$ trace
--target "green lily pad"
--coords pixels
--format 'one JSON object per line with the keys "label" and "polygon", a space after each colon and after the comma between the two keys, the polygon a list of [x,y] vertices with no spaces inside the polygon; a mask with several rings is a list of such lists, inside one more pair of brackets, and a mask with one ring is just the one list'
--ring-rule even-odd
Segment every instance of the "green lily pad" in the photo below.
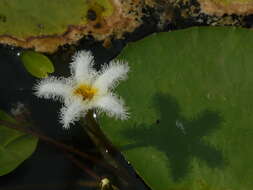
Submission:
{"label": "green lily pad", "polygon": [[128,61],[131,69],[128,80],[120,84],[117,91],[123,98],[130,109],[130,119],[126,121],[113,120],[103,116],[100,122],[102,129],[108,137],[119,149],[147,184],[154,190],[234,190],[238,189],[251,190],[253,186],[253,169],[252,165],[253,155],[253,100],[253,35],[252,31],[244,29],[204,27],[202,28],[194,28],[166,33],[155,34],[135,43],[131,43],[124,49],[119,58]]}
{"label": "green lily pad", "polygon": [[85,34],[92,33],[100,27],[101,29],[105,30],[103,36],[108,30],[109,25],[103,23],[114,13],[115,7],[115,3],[111,0],[34,0],[10,0],[0,0],[0,43],[26,48],[35,48],[36,51],[54,53],[60,45],[71,44],[82,38]]}
{"label": "green lily pad", "polygon": [[24,51],[21,55],[21,59],[26,70],[32,75],[38,78],[44,78],[48,76],[48,73],[53,73],[54,71],[54,66],[50,60],[49,58],[42,54],[31,51]]}
{"label": "green lily pad", "polygon": [[102,12],[103,16],[107,16],[112,14],[113,9],[109,0],[96,0],[91,3],[89,0],[53,0],[55,1],[47,0],[21,0],[11,0],[13,1],[6,0],[2,0],[0,3],[0,35],[7,35],[15,37],[19,39],[26,39],[30,37],[38,36],[55,35],[61,35],[66,32],[69,26],[85,25],[88,21],[87,17],[87,13],[90,7],[95,5],[102,7],[105,11]]}
{"label": "green lily pad", "polygon": [[[2,125],[0,125],[0,176],[7,174],[15,169],[25,160],[30,157],[35,150],[35,149],[37,145],[38,139],[30,135],[25,134],[13,129],[8,128]],[[0,111],[0,119],[6,121],[14,123],[16,123],[16,121],[11,117],[7,114],[1,110]]]}

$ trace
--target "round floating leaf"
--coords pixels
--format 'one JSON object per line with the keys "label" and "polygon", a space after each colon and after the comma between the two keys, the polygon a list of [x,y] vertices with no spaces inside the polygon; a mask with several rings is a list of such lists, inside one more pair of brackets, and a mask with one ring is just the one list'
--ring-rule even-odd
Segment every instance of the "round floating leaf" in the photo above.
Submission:
{"label": "round floating leaf", "polygon": [[[7,174],[12,171],[16,168],[34,152],[37,145],[37,143],[38,139],[30,135],[25,134],[13,129],[8,128],[2,125],[0,125],[0,176]],[[7,114],[4,112],[0,110],[0,120],[8,121],[9,122],[16,123],[16,121]]]}
{"label": "round floating leaf", "polygon": [[31,38],[52,35],[63,35],[70,27],[76,26],[76,27],[85,25],[88,22],[87,13],[90,8],[95,5],[100,7],[103,9],[102,16],[107,16],[112,14],[113,10],[112,4],[110,0],[92,0],[94,1],[86,0],[53,0],[55,1],[47,0],[21,0],[11,0],[13,1],[6,0],[2,0],[0,3],[0,36],[11,36],[20,40],[23,40]]}
{"label": "round floating leaf", "polygon": [[253,155],[253,100],[253,31],[244,29],[203,27],[165,33],[156,34],[135,43],[130,44],[124,49],[119,58],[128,61],[131,69],[128,80],[120,84],[117,92],[122,96],[130,110],[130,119],[126,121],[113,120],[106,117],[101,117],[101,126],[107,136],[123,153],[127,160],[131,163],[138,173],[153,190],[207,190],[238,189],[251,190],[253,186],[253,169],[252,165]]}
{"label": "round floating leaf", "polygon": [[26,51],[21,54],[21,59],[27,71],[32,75],[38,78],[44,78],[48,76],[48,73],[53,73],[54,71],[54,66],[50,60],[49,59],[49,58],[42,54],[31,51]]}
{"label": "round floating leaf", "polygon": [[[112,0],[35,0],[37,1],[31,0],[0,0],[0,43],[12,45],[25,48],[35,48],[36,51],[54,53],[60,45],[75,43],[84,35],[91,32],[103,36],[109,35],[110,29],[112,25],[112,18],[110,18],[115,12],[117,6]],[[120,15],[121,8],[120,11],[116,11]]]}

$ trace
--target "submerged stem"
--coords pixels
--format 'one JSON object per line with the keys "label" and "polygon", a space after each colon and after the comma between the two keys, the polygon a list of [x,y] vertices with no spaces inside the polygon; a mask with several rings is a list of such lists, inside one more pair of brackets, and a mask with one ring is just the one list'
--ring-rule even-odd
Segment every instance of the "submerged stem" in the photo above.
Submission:
{"label": "submerged stem", "polygon": [[73,156],[70,154],[66,152],[65,151],[65,156],[75,164],[75,165],[86,173],[90,175],[92,177],[97,181],[100,181],[101,179],[101,177],[100,177],[94,172],[89,168],[88,167],[83,165],[83,163],[78,160]]}
{"label": "submerged stem", "polygon": [[136,182],[133,178],[129,173],[126,168],[122,166],[122,165],[118,160],[113,157],[113,153],[117,152],[116,148],[114,147],[101,130],[99,125],[93,116],[94,112],[93,111],[89,111],[86,116],[84,121],[83,119],[82,121],[84,129],[97,147],[106,160],[111,164],[113,171],[113,172],[116,176],[120,176],[123,181],[125,185],[129,186],[129,188],[133,189],[133,188],[136,183]]}
{"label": "submerged stem", "polygon": [[106,168],[110,169],[110,166],[103,162],[102,162],[97,158],[93,156],[87,154],[73,147],[60,142],[55,140],[55,139],[49,137],[37,132],[14,123],[3,120],[0,120],[0,125],[2,125],[9,128],[17,130],[24,133],[29,134],[40,139],[41,140],[47,143],[51,144],[65,152],[70,152],[75,154],[81,157],[82,158],[89,160],[102,166]]}

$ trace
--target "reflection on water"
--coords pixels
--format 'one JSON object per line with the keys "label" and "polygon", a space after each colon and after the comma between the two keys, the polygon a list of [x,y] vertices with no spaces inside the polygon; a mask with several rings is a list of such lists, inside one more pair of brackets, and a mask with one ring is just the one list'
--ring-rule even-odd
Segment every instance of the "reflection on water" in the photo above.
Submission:
{"label": "reflection on water", "polygon": [[159,113],[160,117],[158,120],[151,125],[143,124],[133,126],[129,131],[129,129],[125,130],[123,134],[127,137],[134,140],[136,142],[121,148],[125,150],[143,146],[151,146],[162,152],[164,152],[168,159],[169,166],[171,169],[171,174],[174,181],[178,181],[182,179],[190,172],[190,162],[194,157],[204,162],[208,166],[212,168],[224,168],[225,162],[221,151],[204,140],[203,137],[207,136],[219,129],[223,120],[218,112],[207,110],[203,111],[191,119],[185,118],[181,113],[180,107],[175,98],[166,94],[157,94],[153,100],[155,107]]}

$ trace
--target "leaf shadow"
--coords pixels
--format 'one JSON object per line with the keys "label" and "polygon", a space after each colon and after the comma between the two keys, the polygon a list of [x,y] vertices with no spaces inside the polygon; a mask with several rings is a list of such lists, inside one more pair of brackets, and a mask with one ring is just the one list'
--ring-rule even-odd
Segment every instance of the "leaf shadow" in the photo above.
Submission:
{"label": "leaf shadow", "polygon": [[206,110],[200,113],[196,117],[189,119],[185,118],[181,113],[180,107],[176,99],[170,95],[158,94],[153,98],[154,105],[160,116],[151,126],[143,123],[139,125],[135,125],[131,128],[123,131],[123,135],[133,140],[136,142],[120,148],[123,150],[127,150],[139,147],[153,147],[165,154],[168,160],[168,165],[171,169],[171,175],[174,181],[181,181],[190,171],[190,167],[191,161],[194,157],[203,162],[209,167],[221,169],[225,167],[225,161],[221,151],[206,141],[203,137],[207,136],[219,129],[223,120],[219,113],[214,111]]}

